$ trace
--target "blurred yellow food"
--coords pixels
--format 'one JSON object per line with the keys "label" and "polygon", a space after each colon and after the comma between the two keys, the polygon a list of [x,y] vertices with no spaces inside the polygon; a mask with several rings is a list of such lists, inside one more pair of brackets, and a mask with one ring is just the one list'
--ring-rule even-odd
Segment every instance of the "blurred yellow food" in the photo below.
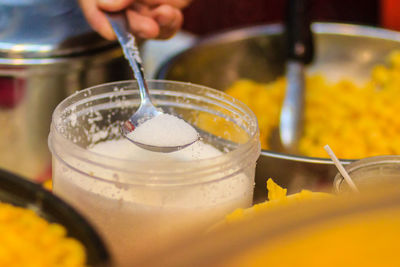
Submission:
{"label": "blurred yellow food", "polygon": [[66,237],[66,230],[63,226],[53,223],[49,223],[45,220],[37,215],[34,211],[4,203],[0,203],[0,266],[8,266],[6,267],[18,266],[53,267],[51,266],[64,267],[72,267],[85,266],[86,258],[85,250],[82,244],[74,239]]}
{"label": "blurred yellow food", "polygon": [[46,180],[43,184],[43,187],[48,190],[51,191],[52,189],[52,179],[48,179],[50,180]]}
{"label": "blurred yellow food", "polygon": [[345,216],[324,221],[320,223],[301,226],[280,234],[277,240],[265,240],[250,249],[249,247],[241,254],[221,266],[233,267],[262,267],[266,266],[283,267],[291,266],[302,267],[334,267],[341,266],[364,267],[395,267],[400,266],[400,259],[398,255],[398,241],[400,237],[400,213],[398,209],[382,211],[370,212],[366,214],[349,214]]}
{"label": "blurred yellow food", "polygon": [[[367,82],[363,86],[351,81],[351,76],[346,80],[342,80],[336,83],[331,83],[322,75],[311,75],[306,78],[305,113],[305,123],[304,134],[299,145],[300,153],[307,156],[318,157],[327,157],[322,146],[329,144],[339,158],[357,159],[376,155],[391,154],[400,154],[400,115],[400,105],[398,101],[400,94],[400,52],[396,51],[390,55],[387,66],[381,65],[375,66]],[[240,80],[233,84],[226,92],[242,101],[252,109],[258,118],[261,136],[261,144],[263,149],[269,149],[268,142],[272,129],[278,126],[278,118],[284,95],[286,79],[282,77],[271,83],[265,84],[258,83],[248,80]]]}
{"label": "blurred yellow food", "polygon": [[331,194],[320,192],[314,192],[307,190],[302,190],[301,192],[286,196],[287,190],[276,184],[270,177],[267,181],[268,201],[258,204],[257,204],[250,208],[244,209],[237,209],[233,212],[226,216],[224,223],[228,223],[240,221],[244,219],[250,219],[259,213],[264,212],[287,205],[301,205],[302,202],[310,200],[323,199],[332,196]]}
{"label": "blurred yellow food", "polygon": [[[266,266],[283,267],[291,266],[302,267],[329,267],[344,266],[363,267],[400,266],[397,246],[400,235],[400,209],[396,206],[369,211],[365,205],[364,210],[358,209],[341,213],[339,208],[331,209],[335,206],[339,207],[344,204],[351,205],[351,199],[330,198],[331,202],[321,202],[328,208],[335,211],[326,215],[321,215],[320,219],[298,221],[291,226],[272,232],[267,236],[262,234],[262,230],[258,229],[260,238],[247,243],[240,252],[235,254],[218,266],[241,267],[262,267]],[[267,183],[269,201],[244,210],[237,210],[226,218],[226,222],[235,226],[246,227],[246,223],[254,226],[253,220],[258,220],[266,216],[282,216],[291,218],[284,214],[269,211],[277,211],[285,205],[288,209],[282,209],[301,216],[303,214],[313,214],[312,203],[304,201],[316,199],[325,199],[332,195],[324,193],[315,193],[305,190],[297,194],[286,196],[286,189],[282,188],[269,179]],[[286,226],[291,223],[283,222]]]}

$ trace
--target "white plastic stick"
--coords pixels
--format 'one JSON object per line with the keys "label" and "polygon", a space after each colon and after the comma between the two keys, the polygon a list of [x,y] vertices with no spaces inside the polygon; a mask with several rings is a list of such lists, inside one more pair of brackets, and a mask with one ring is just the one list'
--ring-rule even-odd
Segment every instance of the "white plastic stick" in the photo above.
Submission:
{"label": "white plastic stick", "polygon": [[324,148],[332,160],[342,176],[343,176],[345,180],[353,191],[359,193],[359,191],[357,187],[349,175],[332,150],[329,146],[330,145],[325,145]]}

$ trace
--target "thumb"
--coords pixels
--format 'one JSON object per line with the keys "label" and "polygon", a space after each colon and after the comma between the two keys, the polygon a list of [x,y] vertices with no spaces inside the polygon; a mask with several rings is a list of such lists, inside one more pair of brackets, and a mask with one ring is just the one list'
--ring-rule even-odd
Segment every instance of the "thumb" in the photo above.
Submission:
{"label": "thumb", "polygon": [[120,11],[127,8],[128,7],[133,3],[137,1],[133,0],[96,0],[98,7],[106,11],[113,12]]}

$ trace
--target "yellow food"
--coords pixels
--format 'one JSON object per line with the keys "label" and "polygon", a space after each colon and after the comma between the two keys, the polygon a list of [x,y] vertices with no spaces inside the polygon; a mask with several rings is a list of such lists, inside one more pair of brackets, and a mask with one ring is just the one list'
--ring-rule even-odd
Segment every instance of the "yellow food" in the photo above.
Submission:
{"label": "yellow food", "polygon": [[286,196],[287,190],[276,184],[270,177],[267,181],[268,201],[258,204],[257,204],[250,208],[244,209],[237,209],[233,212],[225,217],[225,223],[228,223],[240,221],[244,219],[248,220],[259,213],[268,211],[272,209],[281,207],[285,205],[301,205],[301,203],[305,201],[319,199],[323,199],[331,196],[331,194],[320,192],[314,192],[307,190],[302,190],[301,192]]}
{"label": "yellow food", "polygon": [[64,227],[58,224],[48,222],[44,219],[38,216],[34,211],[4,203],[0,203],[0,266],[5,266],[9,267],[16,266],[22,266],[27,267],[31,266],[40,267],[50,267],[54,266],[61,267],[72,267],[85,266],[86,258],[85,250],[82,244],[75,239],[66,237],[66,231]]}
{"label": "yellow food", "polygon": [[47,180],[43,183],[43,187],[48,190],[51,191],[52,189],[52,180],[50,179],[48,180]]}
{"label": "yellow food", "polygon": [[221,266],[238,267],[246,266],[259,267],[269,266],[280,267],[294,266],[301,267],[318,267],[322,266],[327,267],[347,266],[360,267],[395,267],[400,266],[400,261],[397,244],[400,237],[400,211],[398,210],[391,210],[371,212],[367,214],[351,214],[346,217],[328,220],[323,223],[316,224],[297,229],[293,232],[282,233],[277,240],[266,240],[252,248],[247,247],[247,250],[243,253]]}
{"label": "yellow food", "polygon": [[[235,223],[242,228],[246,228],[247,223],[260,231],[259,235],[260,239],[256,238],[251,242],[243,242],[241,251],[237,253],[232,253],[230,257],[217,266],[242,267],[262,267],[266,266],[283,267],[291,266],[304,267],[317,267],[322,266],[326,267],[347,266],[361,267],[400,266],[397,246],[400,235],[400,209],[396,206],[387,206],[383,209],[369,210],[367,205],[360,207],[361,200],[367,201],[368,205],[376,204],[373,199],[380,199],[379,194],[398,194],[398,189],[373,191],[368,193],[378,193],[369,200],[365,195],[363,199],[358,199],[352,204],[352,198],[333,198],[319,206],[311,205],[317,203],[303,202],[307,200],[325,198],[330,194],[303,191],[298,194],[286,196],[286,189],[281,188],[269,178],[268,183],[268,193],[269,201],[255,206],[250,209],[236,211],[227,218],[227,222]],[[266,229],[271,226],[275,226],[277,230],[267,235],[260,229],[263,225],[254,224],[254,220],[265,219],[267,215],[270,220],[275,219],[271,225],[265,225]],[[267,213],[274,208],[276,212],[284,205],[293,205],[282,210],[303,218],[298,221],[294,218],[278,212]],[[283,228],[279,229],[279,218],[273,218],[271,215],[294,219],[294,223],[290,227],[290,221],[282,221]],[[320,217],[313,217],[318,210],[325,207],[332,212],[324,214],[322,212]],[[342,205],[353,207],[341,213]],[[230,228],[240,231],[239,228]],[[251,221],[244,220],[249,217]],[[307,214],[313,219],[308,219]]]}
{"label": "yellow food", "polygon": [[[305,111],[305,124],[304,133],[299,145],[299,150],[302,155],[314,157],[328,157],[323,148],[327,143],[334,150],[336,155],[341,158],[355,159],[377,155],[390,154],[400,154],[400,115],[400,106],[397,101],[400,96],[400,52],[393,52],[389,57],[387,66],[381,65],[375,66],[367,82],[363,85],[358,85],[350,80],[343,80],[336,83],[330,83],[321,75],[311,75],[306,78]],[[269,149],[268,141],[272,130],[278,126],[278,118],[284,95],[286,79],[282,77],[271,83],[265,84],[258,83],[248,80],[240,80],[233,84],[226,92],[249,106],[257,116],[260,130],[262,149]]]}

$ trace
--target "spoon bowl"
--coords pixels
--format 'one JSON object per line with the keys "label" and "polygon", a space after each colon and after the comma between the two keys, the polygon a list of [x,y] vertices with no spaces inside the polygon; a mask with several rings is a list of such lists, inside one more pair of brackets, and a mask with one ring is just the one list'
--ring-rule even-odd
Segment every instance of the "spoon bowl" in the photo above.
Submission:
{"label": "spoon bowl", "polygon": [[156,146],[139,142],[129,137],[129,134],[142,124],[147,121],[159,115],[163,114],[163,112],[157,109],[153,104],[150,98],[149,90],[146,82],[144,78],[142,63],[138,48],[136,44],[134,36],[129,31],[127,24],[127,20],[124,13],[119,12],[117,13],[108,13],[107,17],[112,27],[123,50],[123,52],[131,67],[138,84],[141,99],[141,103],[137,111],[126,121],[121,126],[121,131],[124,137],[141,148],[155,152],[170,153],[184,148],[199,140],[198,138],[188,143],[184,143],[177,146]]}

